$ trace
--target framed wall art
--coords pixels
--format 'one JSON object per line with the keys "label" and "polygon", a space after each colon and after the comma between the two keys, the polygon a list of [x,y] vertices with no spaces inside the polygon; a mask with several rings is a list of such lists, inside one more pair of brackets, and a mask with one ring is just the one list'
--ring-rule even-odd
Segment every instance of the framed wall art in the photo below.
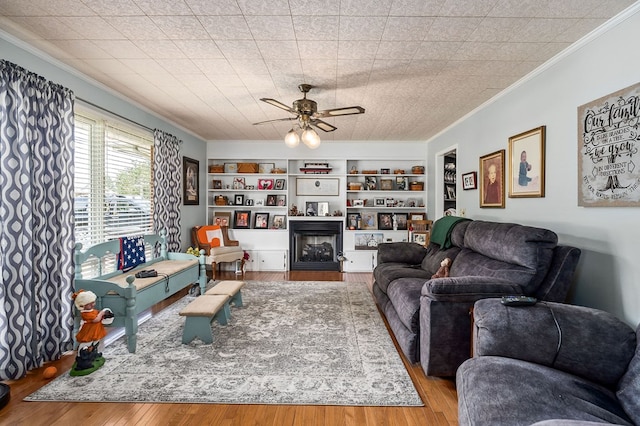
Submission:
{"label": "framed wall art", "polygon": [[480,208],[505,208],[505,192],[504,188],[505,182],[505,150],[503,149],[481,157],[479,167],[481,180],[480,193]]}
{"label": "framed wall art", "polygon": [[216,211],[213,217],[212,223],[213,225],[226,226],[230,226],[231,222],[231,212],[228,212]]}
{"label": "framed wall art", "polygon": [[408,228],[407,223],[408,225],[408,214],[406,213],[396,213],[395,216],[398,230],[407,230]]}
{"label": "framed wall art", "polygon": [[462,182],[463,190],[470,190],[477,189],[477,172],[473,171],[468,173],[462,174]]}
{"label": "framed wall art", "polygon": [[509,197],[514,198],[539,197],[544,197],[545,185],[545,126],[541,126],[534,129],[530,130],[509,138],[509,159],[510,163],[509,184]]}
{"label": "framed wall art", "polygon": [[274,215],[273,218],[272,229],[286,229],[286,216],[284,215]]}
{"label": "framed wall art", "polygon": [[378,213],[378,229],[381,230],[393,230],[393,214],[391,213],[384,213],[380,212],[382,213]]}
{"label": "framed wall art", "polygon": [[361,229],[366,230],[373,230],[377,229],[377,213],[375,212],[363,212],[361,215]]}
{"label": "framed wall art", "polygon": [[199,205],[199,161],[191,158],[183,157],[183,205]]}
{"label": "framed wall art", "polygon": [[309,195],[339,196],[339,178],[300,178],[300,177],[296,179],[296,195],[300,196]]}

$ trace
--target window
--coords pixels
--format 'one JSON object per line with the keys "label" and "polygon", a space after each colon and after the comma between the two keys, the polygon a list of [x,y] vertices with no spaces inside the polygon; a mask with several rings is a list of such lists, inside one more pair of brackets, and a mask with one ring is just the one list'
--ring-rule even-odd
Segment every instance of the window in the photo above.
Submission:
{"label": "window", "polygon": [[146,234],[153,233],[153,183],[151,167],[152,161],[153,133],[149,130],[136,127],[122,120],[84,109],[76,103],[75,122],[75,163],[74,186],[75,239],[86,247],[123,236]]}

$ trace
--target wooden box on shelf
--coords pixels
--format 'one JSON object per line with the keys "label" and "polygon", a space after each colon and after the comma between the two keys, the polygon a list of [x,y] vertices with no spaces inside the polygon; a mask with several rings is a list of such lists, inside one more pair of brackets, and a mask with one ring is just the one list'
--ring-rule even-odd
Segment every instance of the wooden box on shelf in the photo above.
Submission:
{"label": "wooden box on shelf", "polygon": [[224,173],[224,165],[222,164],[212,164],[214,165],[209,165],[209,173]]}

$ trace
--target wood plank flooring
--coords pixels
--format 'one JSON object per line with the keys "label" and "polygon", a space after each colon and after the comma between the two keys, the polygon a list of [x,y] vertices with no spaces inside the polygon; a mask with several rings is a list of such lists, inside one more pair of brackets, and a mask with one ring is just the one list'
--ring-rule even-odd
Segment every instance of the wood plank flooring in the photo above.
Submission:
{"label": "wood plank flooring", "polygon": [[[313,426],[350,426],[453,425],[457,425],[457,396],[453,379],[425,376],[419,365],[410,365],[401,354],[404,363],[425,406],[421,407],[381,407],[258,405],[117,403],[22,402],[23,398],[47,383],[42,377],[42,371],[51,364],[58,369],[58,374],[67,374],[74,361],[75,353],[70,352],[58,360],[28,373],[24,379],[5,382],[11,386],[11,401],[0,412],[0,425],[78,425],[82,424],[101,425],[249,425],[280,426],[296,425]],[[303,280],[365,282],[372,284],[372,273],[343,273],[335,272],[293,271],[289,272],[247,272],[244,279],[269,281],[284,280]],[[154,307],[151,312],[156,313],[186,294],[184,290],[172,298]],[[234,274],[222,271],[220,279],[237,279]]]}

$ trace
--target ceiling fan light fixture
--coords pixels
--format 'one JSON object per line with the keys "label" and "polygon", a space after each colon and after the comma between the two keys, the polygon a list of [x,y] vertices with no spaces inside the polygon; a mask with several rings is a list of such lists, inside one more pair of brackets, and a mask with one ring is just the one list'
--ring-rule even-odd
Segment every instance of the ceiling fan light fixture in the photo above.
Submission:
{"label": "ceiling fan light fixture", "polygon": [[291,148],[295,148],[299,144],[300,140],[300,136],[296,133],[295,129],[292,128],[285,136],[284,140],[286,145]]}
{"label": "ceiling fan light fixture", "polygon": [[311,127],[307,127],[302,133],[301,137],[302,141],[307,147],[311,149],[315,149],[319,147],[321,142],[319,135]]}

